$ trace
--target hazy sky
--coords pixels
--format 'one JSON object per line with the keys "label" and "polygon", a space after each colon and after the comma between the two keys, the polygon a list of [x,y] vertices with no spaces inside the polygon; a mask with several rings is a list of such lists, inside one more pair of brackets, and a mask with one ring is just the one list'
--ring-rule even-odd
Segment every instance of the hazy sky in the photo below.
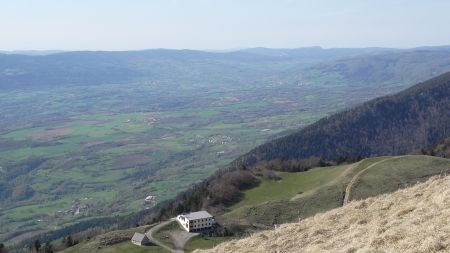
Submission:
{"label": "hazy sky", "polygon": [[122,50],[156,48],[225,49],[262,46],[267,47],[302,47],[307,46],[340,47],[363,47],[372,46],[395,47],[412,47],[426,45],[439,45],[450,44],[450,1],[446,0],[273,0],[0,0],[0,50],[58,49],[69,50]]}

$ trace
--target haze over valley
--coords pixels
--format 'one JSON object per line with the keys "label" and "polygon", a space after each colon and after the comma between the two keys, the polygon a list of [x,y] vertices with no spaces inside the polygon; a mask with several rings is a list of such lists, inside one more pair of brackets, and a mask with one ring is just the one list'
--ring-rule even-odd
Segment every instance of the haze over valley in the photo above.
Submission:
{"label": "haze over valley", "polygon": [[[447,210],[447,191],[444,186],[450,166],[450,38],[445,31],[448,3],[441,1],[426,4],[413,1],[363,3],[347,0],[341,3],[294,1],[251,1],[239,4],[226,1],[165,1],[123,3],[101,0],[88,3],[44,1],[39,4],[20,1],[0,7],[0,27],[4,33],[0,42],[0,253],[39,253],[192,252],[202,250],[213,252],[357,252],[365,250],[411,252],[448,252],[450,247],[444,237],[448,228],[441,228],[438,238],[419,223],[431,215],[437,222],[446,218],[436,210]],[[411,223],[427,241],[426,246],[413,246],[411,234],[397,231]],[[412,207],[411,197],[422,203]],[[419,196],[419,187],[426,187],[426,192]],[[302,243],[290,241],[291,234]],[[375,213],[363,219],[364,213]]]}

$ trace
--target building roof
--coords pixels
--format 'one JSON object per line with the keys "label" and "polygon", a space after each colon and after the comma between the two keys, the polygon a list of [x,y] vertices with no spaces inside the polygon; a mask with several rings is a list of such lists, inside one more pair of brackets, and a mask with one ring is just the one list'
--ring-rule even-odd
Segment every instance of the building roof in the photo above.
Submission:
{"label": "building roof", "polygon": [[132,241],[135,241],[142,242],[147,236],[144,234],[139,233],[135,232],[132,238]]}
{"label": "building roof", "polygon": [[192,220],[203,219],[208,218],[212,218],[213,216],[206,211],[199,211],[197,212],[193,212],[188,214],[182,215],[185,216],[187,219]]}

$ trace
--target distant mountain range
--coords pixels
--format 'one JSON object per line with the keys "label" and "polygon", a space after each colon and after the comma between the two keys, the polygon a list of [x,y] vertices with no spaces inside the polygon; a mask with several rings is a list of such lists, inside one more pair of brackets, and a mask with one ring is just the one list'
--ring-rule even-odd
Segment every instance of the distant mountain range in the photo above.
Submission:
{"label": "distant mountain range", "polygon": [[401,83],[420,81],[416,77],[430,77],[447,71],[450,67],[450,47],[433,47],[403,50],[383,48],[339,49],[323,49],[319,47],[294,49],[277,49],[255,48],[223,53],[188,50],[169,50],[163,49],[113,52],[103,51],[83,51],[71,52],[49,51],[17,51],[0,54],[0,89],[36,88],[75,85],[94,85],[108,83],[141,82],[146,81],[163,81],[172,82],[182,80],[204,81],[206,77],[215,82],[251,82],[256,80],[277,78],[285,82],[316,82],[324,72],[336,73],[337,77],[334,81],[350,82],[354,81],[375,82],[382,82],[388,80]]}
{"label": "distant mountain range", "polygon": [[388,52],[393,52],[402,51],[401,49],[385,48],[378,47],[360,48],[335,48],[325,49],[318,46],[313,47],[293,48],[267,48],[261,47],[251,48],[239,50],[241,52],[249,53],[253,54],[269,56],[280,57],[292,57],[315,58],[320,59],[323,57],[330,59],[334,58],[355,56],[365,54],[374,54]]}
{"label": "distant mountain range", "polygon": [[59,53],[67,52],[68,51],[60,50],[21,50],[5,51],[1,51],[0,49],[0,54],[17,55],[22,55],[37,56],[41,56],[54,54]]}

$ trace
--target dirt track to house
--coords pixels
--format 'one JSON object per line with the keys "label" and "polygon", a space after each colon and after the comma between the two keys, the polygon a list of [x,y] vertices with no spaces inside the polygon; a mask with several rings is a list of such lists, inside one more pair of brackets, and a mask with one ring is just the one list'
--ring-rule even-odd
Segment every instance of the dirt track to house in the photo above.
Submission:
{"label": "dirt track to house", "polygon": [[172,248],[161,242],[155,238],[153,236],[153,232],[154,233],[166,226],[173,221],[177,221],[175,220],[177,219],[173,218],[171,219],[163,222],[153,227],[148,231],[147,230],[146,234],[150,240],[151,241],[155,244],[173,253],[184,253],[184,247],[187,242],[193,237],[199,235],[196,233],[191,233],[184,231],[178,231],[170,233],[170,238],[174,244],[175,245],[175,249]]}
{"label": "dirt track to house", "polygon": [[184,252],[184,247],[187,242],[193,237],[199,235],[196,233],[191,233],[184,231],[175,231],[170,234],[170,238],[171,238],[175,246],[175,250],[171,251],[174,252],[179,253]]}
{"label": "dirt track to house", "polygon": [[174,221],[171,219],[167,221],[165,221],[153,227],[148,231],[146,233],[147,237],[151,240],[150,241],[159,246],[169,251],[169,252],[173,252],[173,249],[162,243],[158,240],[153,237],[153,233],[166,226],[171,222]]}
{"label": "dirt track to house", "polygon": [[350,201],[350,197],[351,189],[360,176],[365,172],[370,169],[384,162],[396,159],[399,159],[404,157],[407,156],[407,155],[403,156],[400,156],[387,158],[380,161],[374,163],[370,165],[353,176],[353,177],[346,187],[345,194],[344,198],[343,205],[347,205]]}

